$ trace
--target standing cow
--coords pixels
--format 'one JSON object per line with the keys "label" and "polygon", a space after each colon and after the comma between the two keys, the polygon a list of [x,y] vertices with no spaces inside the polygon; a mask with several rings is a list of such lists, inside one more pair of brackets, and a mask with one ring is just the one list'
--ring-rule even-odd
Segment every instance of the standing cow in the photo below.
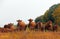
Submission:
{"label": "standing cow", "polygon": [[32,21],[34,20],[32,19],[27,20],[29,21],[29,22],[28,26],[30,30],[34,30],[36,25],[36,23]]}
{"label": "standing cow", "polygon": [[17,22],[17,26],[18,30],[26,30],[26,24],[21,20],[17,20],[18,24]]}
{"label": "standing cow", "polygon": [[46,24],[45,26],[45,30],[47,30],[51,31],[52,29],[52,21],[49,20]]}
{"label": "standing cow", "polygon": [[43,31],[44,29],[43,23],[41,22],[37,22],[35,27],[38,31],[39,30]]}
{"label": "standing cow", "polygon": [[52,27],[53,29],[53,31],[57,31],[58,29],[58,24],[56,24]]}

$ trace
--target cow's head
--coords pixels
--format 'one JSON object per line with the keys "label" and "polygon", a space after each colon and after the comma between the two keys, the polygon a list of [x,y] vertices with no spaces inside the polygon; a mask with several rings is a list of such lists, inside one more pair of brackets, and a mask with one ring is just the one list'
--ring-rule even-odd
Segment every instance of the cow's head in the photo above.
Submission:
{"label": "cow's head", "polygon": [[31,22],[34,20],[32,19],[27,20],[30,22]]}
{"label": "cow's head", "polygon": [[17,20],[17,22],[22,22],[22,20]]}

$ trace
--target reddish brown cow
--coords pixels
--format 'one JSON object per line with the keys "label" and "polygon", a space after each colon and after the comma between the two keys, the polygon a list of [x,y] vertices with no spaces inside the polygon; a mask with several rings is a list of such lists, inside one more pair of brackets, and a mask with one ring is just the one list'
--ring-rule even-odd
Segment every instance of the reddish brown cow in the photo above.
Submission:
{"label": "reddish brown cow", "polygon": [[18,30],[26,30],[26,24],[21,20],[17,20],[18,24],[17,23]]}
{"label": "reddish brown cow", "polygon": [[44,29],[44,27],[42,22],[37,22],[36,27],[34,27],[38,30],[39,30],[43,31]]}
{"label": "reddish brown cow", "polygon": [[4,25],[4,32],[8,32],[9,27],[6,23],[6,25]]}
{"label": "reddish brown cow", "polygon": [[55,24],[53,27],[53,31],[57,31],[58,29],[58,24]]}
{"label": "reddish brown cow", "polygon": [[0,32],[4,32],[2,33],[7,32],[8,32],[6,28],[0,28]]}
{"label": "reddish brown cow", "polygon": [[52,30],[52,21],[48,21],[45,26],[45,30]]}
{"label": "reddish brown cow", "polygon": [[8,25],[11,31],[14,31],[15,29],[14,24],[13,23],[9,23]]}
{"label": "reddish brown cow", "polygon": [[4,25],[5,32],[11,32],[15,30],[15,28],[13,24],[14,23],[10,23],[6,25]]}
{"label": "reddish brown cow", "polygon": [[15,29],[14,24],[13,23],[9,23],[8,25],[10,29]]}
{"label": "reddish brown cow", "polygon": [[32,30],[35,29],[36,23],[32,21],[34,20],[32,19],[27,20],[29,21],[28,27]]}
{"label": "reddish brown cow", "polygon": [[0,28],[0,32],[4,32],[4,29],[2,28]]}

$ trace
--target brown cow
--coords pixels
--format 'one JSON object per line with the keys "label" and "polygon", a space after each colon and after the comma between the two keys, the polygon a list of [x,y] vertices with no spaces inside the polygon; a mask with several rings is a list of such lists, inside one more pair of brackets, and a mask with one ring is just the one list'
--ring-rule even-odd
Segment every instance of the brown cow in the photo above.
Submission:
{"label": "brown cow", "polygon": [[52,27],[53,29],[53,31],[57,31],[58,29],[58,24],[56,24]]}
{"label": "brown cow", "polygon": [[17,23],[18,30],[26,30],[26,24],[21,20],[17,20],[18,24]]}
{"label": "brown cow", "polygon": [[0,32],[4,32],[4,28],[0,28]]}
{"label": "brown cow", "polygon": [[9,23],[8,25],[10,29],[15,29],[14,24],[13,23]]}
{"label": "brown cow", "polygon": [[34,20],[32,19],[27,20],[29,21],[28,27],[32,30],[35,29],[36,23],[32,21]]}
{"label": "brown cow", "polygon": [[0,28],[0,32],[3,32],[4,33],[9,31],[5,28]]}
{"label": "brown cow", "polygon": [[6,23],[6,25],[4,25],[4,32],[8,32],[9,27]]}
{"label": "brown cow", "polygon": [[45,26],[45,30],[50,30],[51,32],[52,28],[52,21],[49,20],[46,24]]}
{"label": "brown cow", "polygon": [[6,25],[4,25],[5,32],[11,32],[15,30],[15,28],[13,24],[14,23],[10,23]]}
{"label": "brown cow", "polygon": [[36,27],[34,27],[38,30],[39,30],[43,31],[44,29],[44,27],[42,22],[37,22]]}
{"label": "brown cow", "polygon": [[15,29],[14,24],[13,23],[9,23],[8,25],[11,31],[14,31]]}

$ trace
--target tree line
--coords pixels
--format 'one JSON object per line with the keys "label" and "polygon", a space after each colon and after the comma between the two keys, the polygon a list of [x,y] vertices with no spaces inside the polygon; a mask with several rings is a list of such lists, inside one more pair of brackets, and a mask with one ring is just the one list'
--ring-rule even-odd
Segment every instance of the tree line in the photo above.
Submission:
{"label": "tree line", "polygon": [[57,23],[60,27],[60,3],[57,4],[55,4],[50,7],[45,13],[44,15],[40,16],[38,16],[35,20],[35,22],[41,21],[39,22],[44,22],[44,23],[50,20],[54,23],[53,24]]}

